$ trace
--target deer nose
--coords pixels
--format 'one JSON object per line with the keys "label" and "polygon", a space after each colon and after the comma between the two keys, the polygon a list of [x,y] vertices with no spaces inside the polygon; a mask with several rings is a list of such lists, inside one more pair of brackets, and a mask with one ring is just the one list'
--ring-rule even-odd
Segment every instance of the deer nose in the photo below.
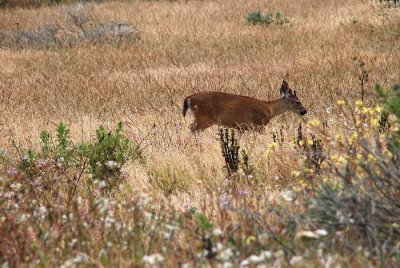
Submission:
{"label": "deer nose", "polygon": [[301,114],[302,116],[306,114],[307,112],[307,110],[303,110],[305,111],[300,112],[300,116]]}

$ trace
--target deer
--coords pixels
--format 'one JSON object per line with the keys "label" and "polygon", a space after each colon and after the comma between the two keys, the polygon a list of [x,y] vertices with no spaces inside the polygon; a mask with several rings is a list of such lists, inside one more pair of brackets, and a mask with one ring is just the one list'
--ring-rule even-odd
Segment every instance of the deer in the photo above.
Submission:
{"label": "deer", "polygon": [[253,129],[258,132],[263,132],[266,126],[271,119],[285,112],[290,111],[303,116],[307,113],[307,111],[297,96],[296,91],[291,89],[286,81],[283,80],[280,90],[281,97],[275,100],[269,101],[265,101],[251,97],[226,93],[220,92],[202,92],[191,95],[185,98],[183,104],[182,115],[184,119],[189,108],[194,117],[194,120],[190,127],[191,132],[196,133],[204,130],[213,125],[218,125],[230,128],[238,129],[241,133],[247,130]]}

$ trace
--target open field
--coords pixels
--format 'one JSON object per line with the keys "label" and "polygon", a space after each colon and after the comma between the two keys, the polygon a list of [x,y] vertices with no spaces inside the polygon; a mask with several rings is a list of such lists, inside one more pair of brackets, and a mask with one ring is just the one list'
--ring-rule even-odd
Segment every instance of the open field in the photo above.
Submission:
{"label": "open field", "polygon": [[[1,204],[0,262],[8,262],[11,267],[34,263],[46,266],[74,265],[128,267],[148,265],[197,267],[201,265],[228,267],[268,264],[278,267],[337,267],[343,263],[349,267],[394,266],[400,262],[399,243],[390,239],[399,237],[399,202],[388,224],[394,228],[384,247],[372,238],[365,243],[363,235],[348,228],[330,229],[317,221],[305,219],[309,212],[308,202],[318,194],[314,190],[325,180],[336,180],[333,166],[328,166],[325,173],[309,175],[301,147],[295,145],[300,122],[308,138],[313,134],[321,139],[326,157],[349,152],[364,154],[350,143],[337,147],[330,143],[340,135],[348,139],[354,132],[354,119],[350,115],[361,96],[360,82],[361,62],[368,73],[368,79],[365,83],[365,107],[374,107],[379,104],[374,87],[377,82],[389,88],[400,81],[400,9],[373,1],[354,0],[240,1],[219,0],[215,1],[115,1],[87,4],[83,6],[45,6],[34,9],[0,9],[0,31],[26,31],[49,25],[56,25],[67,32],[77,28],[68,12],[82,12],[94,22],[109,21],[131,24],[140,29],[140,37],[132,41],[89,41],[61,47],[27,48],[0,47],[0,145],[7,161],[0,162],[0,200],[14,200],[21,208]],[[90,184],[90,174],[82,173],[76,194],[67,202],[61,186],[48,194],[43,188],[32,204],[23,205],[28,200],[4,196],[11,178],[23,180],[26,173],[10,174],[10,170],[25,156],[24,148],[41,151],[40,134],[45,128],[53,134],[60,121],[69,125],[71,139],[75,144],[95,139],[96,129],[101,125],[112,130],[119,121],[123,123],[125,136],[134,144],[140,144],[143,159],[130,162],[123,166],[124,179],[114,191],[105,193]],[[242,135],[239,141],[250,157],[253,172],[228,178],[215,126],[196,136],[189,132],[190,116],[184,121],[181,116],[183,100],[187,95],[204,91],[221,91],[271,100],[279,97],[279,88],[284,78],[295,89],[308,112],[304,118],[288,112],[272,120],[263,134],[249,132]],[[283,14],[290,21],[284,24],[252,25],[246,22],[246,14],[256,10]],[[78,164],[63,173],[49,167],[39,178],[59,178],[58,183],[81,172]],[[328,236],[304,242],[298,236],[303,230],[328,230]],[[374,142],[371,124],[365,131],[368,142]],[[285,139],[278,144],[274,143],[272,131]],[[327,127],[318,127],[317,119]],[[392,197],[400,197],[398,188]],[[29,216],[21,220],[18,213]],[[339,99],[347,103],[338,106]],[[40,208],[43,214],[33,213]]]}

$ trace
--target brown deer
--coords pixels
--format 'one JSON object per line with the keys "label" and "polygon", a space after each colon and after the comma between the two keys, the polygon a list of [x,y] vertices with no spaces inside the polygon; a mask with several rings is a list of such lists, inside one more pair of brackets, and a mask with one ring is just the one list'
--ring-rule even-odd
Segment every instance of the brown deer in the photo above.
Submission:
{"label": "brown deer", "polygon": [[204,92],[191,95],[184,99],[182,114],[184,118],[188,109],[190,109],[194,117],[194,121],[190,126],[191,132],[196,132],[201,131],[215,124],[238,129],[241,131],[252,129],[261,132],[272,118],[287,111],[291,111],[302,115],[306,115],[307,111],[302,104],[296,94],[295,90],[290,89],[287,82],[283,81],[280,90],[281,98],[271,101],[263,101],[255,98],[219,92]]}

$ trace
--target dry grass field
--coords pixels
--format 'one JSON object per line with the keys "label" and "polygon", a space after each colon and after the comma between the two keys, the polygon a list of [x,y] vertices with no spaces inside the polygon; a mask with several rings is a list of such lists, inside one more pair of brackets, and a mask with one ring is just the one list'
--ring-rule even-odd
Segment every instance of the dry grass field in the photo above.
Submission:
{"label": "dry grass field", "polygon": [[[155,266],[164,267],[343,267],[397,266],[400,261],[399,218],[394,216],[383,226],[366,228],[366,234],[351,230],[352,220],[337,229],[306,218],[311,216],[308,202],[320,193],[316,189],[326,180],[336,181],[335,165],[328,161],[325,173],[318,174],[306,167],[304,152],[296,142],[300,122],[306,136],[316,135],[322,142],[326,158],[346,152],[360,152],[350,142],[338,147],[332,145],[341,134],[345,140],[353,134],[355,121],[351,114],[361,96],[360,77],[362,61],[368,76],[365,86],[365,107],[373,109],[379,102],[374,88],[377,83],[389,88],[400,81],[400,8],[375,1],[352,0],[292,1],[224,0],[208,1],[138,1],[133,0],[71,5],[42,6],[37,8],[0,8],[0,32],[27,31],[48,25],[57,25],[64,33],[73,32],[77,26],[67,12],[83,13],[95,23],[109,21],[132,24],[140,30],[139,38],[132,41],[87,41],[67,46],[27,47],[0,47],[0,145],[4,160],[0,164],[1,207],[0,224],[0,261],[12,267],[32,265],[54,267],[94,266],[117,267]],[[249,174],[242,170],[229,179],[215,126],[196,136],[189,132],[190,116],[184,121],[181,116],[183,100],[187,95],[205,91],[221,91],[270,100],[279,98],[279,88],[284,78],[295,89],[308,112],[303,118],[289,112],[274,118],[263,134],[248,132],[241,136],[239,142],[249,155],[252,170]],[[105,191],[76,163],[61,171],[59,162],[39,172],[23,173],[17,163],[24,160],[27,149],[41,151],[40,132],[48,129],[53,136],[58,123],[63,122],[69,127],[72,144],[95,140],[96,130],[100,125],[112,131],[120,120],[123,124],[123,134],[134,144],[140,144],[142,157],[122,166],[122,180],[112,192]],[[246,14],[257,10],[283,14],[290,22],[282,24],[252,25],[246,22]],[[389,228],[392,233],[380,244],[370,233],[378,234],[381,228]],[[48,182],[48,187],[25,183],[33,178]],[[272,132],[283,138],[283,142],[275,143]],[[365,127],[365,137],[371,137],[371,127]],[[72,196],[67,184],[77,185]],[[400,208],[397,202],[393,214],[398,216]]]}

